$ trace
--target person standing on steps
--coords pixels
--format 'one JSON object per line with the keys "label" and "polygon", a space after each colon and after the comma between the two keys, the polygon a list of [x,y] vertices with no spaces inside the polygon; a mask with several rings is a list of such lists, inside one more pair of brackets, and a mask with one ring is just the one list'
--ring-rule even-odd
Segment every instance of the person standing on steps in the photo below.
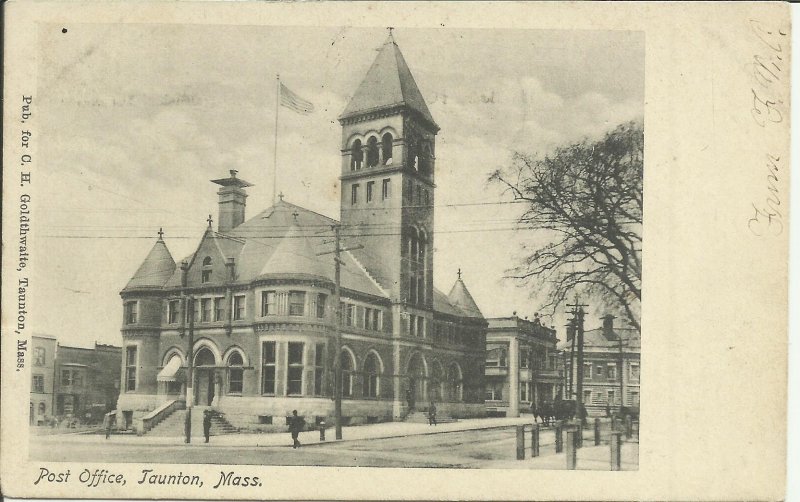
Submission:
{"label": "person standing on steps", "polygon": [[433,401],[431,401],[429,406],[428,413],[429,425],[437,425],[436,418],[436,407]]}
{"label": "person standing on steps", "polygon": [[205,439],[205,443],[209,443],[211,424],[211,414],[210,410],[204,410],[203,427],[204,435]]}
{"label": "person standing on steps", "polygon": [[302,417],[297,415],[297,410],[293,410],[292,415],[290,419],[289,429],[292,437],[293,443],[293,450],[301,446],[301,444],[298,439],[299,433],[304,429],[305,425],[305,421]]}

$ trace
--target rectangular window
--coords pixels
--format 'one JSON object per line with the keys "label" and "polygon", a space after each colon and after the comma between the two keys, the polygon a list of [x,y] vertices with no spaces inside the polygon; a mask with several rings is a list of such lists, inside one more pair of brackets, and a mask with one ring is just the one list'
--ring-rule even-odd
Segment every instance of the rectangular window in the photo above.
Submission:
{"label": "rectangular window", "polygon": [[586,404],[590,403],[591,402],[592,392],[591,390],[584,390],[583,393],[584,394],[583,399],[583,403]]}
{"label": "rectangular window", "polygon": [[209,298],[202,298],[201,301],[201,322],[210,322],[212,313],[212,300]]}
{"label": "rectangular window", "polygon": [[584,379],[592,379],[592,364],[590,363],[585,363],[584,366]]}
{"label": "rectangular window", "polygon": [[324,318],[326,311],[326,303],[327,295],[323,294],[318,294],[317,296],[316,309],[317,313],[316,314],[318,318]]}
{"label": "rectangular window", "polygon": [[617,380],[616,379],[616,369],[617,369],[615,365],[608,365],[607,368],[607,379],[611,381]]}
{"label": "rectangular window", "polygon": [[416,336],[416,316],[412,315],[409,315],[409,336]]}
{"label": "rectangular window", "polygon": [[138,302],[136,301],[125,302],[125,314],[126,324],[133,324],[137,323],[137,318]]}
{"label": "rectangular window", "polygon": [[262,342],[262,394],[275,394],[276,372],[276,342]]}
{"label": "rectangular window", "polygon": [[603,366],[601,365],[597,365],[595,371],[597,376],[599,377],[603,375]]}
{"label": "rectangular window", "polygon": [[523,401],[527,401],[527,382],[523,382],[520,386],[520,400]]}
{"label": "rectangular window", "polygon": [[419,337],[423,338],[426,336],[425,333],[425,318],[420,316],[418,317],[417,318],[417,331],[416,335]]}
{"label": "rectangular window", "polygon": [[44,386],[44,375],[33,375],[33,379],[32,386],[33,392],[40,393],[45,393]]}
{"label": "rectangular window", "polygon": [[46,354],[45,348],[41,347],[35,347],[34,350],[34,366],[44,366],[46,363],[46,358],[45,354]]}
{"label": "rectangular window", "polygon": [[241,394],[243,390],[243,369],[240,367],[231,367],[228,369],[229,381],[229,385],[228,392],[231,394]]}
{"label": "rectangular window", "polygon": [[262,291],[261,316],[275,315],[277,314],[276,291]]}
{"label": "rectangular window", "polygon": [[356,205],[358,201],[358,198],[359,184],[353,184],[351,187],[351,205]]}
{"label": "rectangular window", "polygon": [[64,386],[71,386],[72,384],[71,372],[68,370],[62,370],[61,375],[61,384]]}
{"label": "rectangular window", "polygon": [[305,292],[291,291],[289,294],[289,316],[304,316],[305,296]]}
{"label": "rectangular window", "polygon": [[168,304],[168,323],[173,324],[177,323],[179,318],[180,302],[179,300],[170,300]]}
{"label": "rectangular window", "polygon": [[136,391],[137,362],[137,347],[133,346],[126,347],[126,361],[125,384],[125,391]]}
{"label": "rectangular window", "polygon": [[353,326],[353,315],[355,306],[351,304],[342,303],[341,305],[343,320],[342,318],[342,322],[344,326]]}
{"label": "rectangular window", "polygon": [[376,331],[380,331],[382,328],[381,324],[382,318],[382,311],[378,310],[373,310],[372,323],[372,330]]}
{"label": "rectangular window", "polygon": [[303,359],[304,343],[298,342],[290,342],[288,345],[288,360],[287,383],[287,395],[302,395]]}
{"label": "rectangular window", "polygon": [[234,320],[243,320],[245,316],[245,295],[238,295],[234,297]]}
{"label": "rectangular window", "polygon": [[616,404],[615,391],[613,390],[608,390],[607,393],[607,403],[610,405],[614,405]]}
{"label": "rectangular window", "polygon": [[639,383],[640,379],[639,369],[639,365],[637,364],[631,364],[630,367],[630,383]]}
{"label": "rectangular window", "polygon": [[225,317],[225,297],[215,297],[214,300],[214,321],[223,321]]}
{"label": "rectangular window", "polygon": [[636,407],[638,407],[640,403],[639,398],[639,392],[637,391],[630,391],[629,394],[629,406]]}
{"label": "rectangular window", "polygon": [[408,202],[411,203],[413,202],[413,184],[411,180],[410,181],[409,179],[407,187],[408,186],[407,192]]}
{"label": "rectangular window", "polygon": [[373,181],[369,181],[366,185],[366,201],[370,204],[373,200],[374,192],[374,188],[375,182]]}
{"label": "rectangular window", "polygon": [[391,198],[391,180],[389,179],[383,179],[382,184],[382,198],[383,200],[387,200]]}
{"label": "rectangular window", "polygon": [[201,283],[205,283],[210,282],[211,276],[211,270],[202,270],[201,275]]}
{"label": "rectangular window", "polygon": [[315,361],[314,384],[314,395],[323,395],[324,362],[325,348],[325,344],[316,344],[315,351]]}

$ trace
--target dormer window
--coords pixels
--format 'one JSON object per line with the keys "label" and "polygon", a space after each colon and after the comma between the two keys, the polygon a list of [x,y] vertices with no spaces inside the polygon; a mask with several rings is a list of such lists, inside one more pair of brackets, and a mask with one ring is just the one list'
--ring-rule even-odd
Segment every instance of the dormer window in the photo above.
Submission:
{"label": "dormer window", "polygon": [[204,283],[210,282],[212,270],[211,269],[212,261],[210,257],[205,257],[203,261],[203,268],[201,272],[201,282]]}

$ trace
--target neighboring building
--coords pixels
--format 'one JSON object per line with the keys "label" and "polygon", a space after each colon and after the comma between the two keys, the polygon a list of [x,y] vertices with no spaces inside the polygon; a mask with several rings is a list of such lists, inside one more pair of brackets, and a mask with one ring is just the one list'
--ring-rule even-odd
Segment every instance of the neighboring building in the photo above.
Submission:
{"label": "neighboring building", "polygon": [[104,414],[115,409],[119,391],[121,347],[94,343],[94,348],[84,348],[58,345],[55,366],[56,381],[55,386],[55,415],[60,418],[74,418],[88,422],[101,422]]}
{"label": "neighboring building", "polygon": [[31,342],[31,379],[29,421],[31,425],[45,425],[51,418],[53,414],[55,362],[57,341],[55,337],[47,335],[39,335],[33,334]]}
{"label": "neighboring building", "polygon": [[545,401],[551,401],[560,395],[563,378],[559,365],[556,347],[558,341],[554,329],[548,328],[542,325],[538,316],[532,321],[514,316],[505,318],[493,318],[488,320],[487,347],[485,370],[486,381],[485,394],[486,409],[489,414],[516,417],[521,412],[530,412],[532,402],[539,404]]}
{"label": "neighboring building", "polygon": [[[614,327],[614,316],[608,315],[603,318],[603,327],[584,332],[584,364],[583,401],[589,415],[605,415],[607,406],[613,413],[621,406],[638,407],[640,396],[640,367],[641,339],[639,329]],[[561,344],[565,361],[565,384],[569,389],[569,378],[571,363],[577,360],[577,347],[571,348],[571,341],[567,340]],[[577,371],[572,377],[572,393],[577,390]]]}
{"label": "neighboring building", "polygon": [[[196,405],[212,406],[236,427],[253,428],[274,423],[278,426],[295,409],[311,423],[324,419],[331,422],[335,347],[334,268],[332,226],[340,222],[282,200],[249,219],[245,219],[246,188],[251,185],[231,172],[230,177],[212,181],[219,186],[218,230],[208,227],[193,254],[176,264],[161,236],[121,294],[124,308],[121,392],[117,407],[124,427],[170,400],[185,400],[189,321],[183,294],[194,295],[193,400]],[[341,162],[341,218],[343,246],[352,249],[341,254],[342,368],[343,415],[350,423],[401,419],[409,413],[411,404],[420,411],[433,399],[441,415],[484,416],[483,390],[486,322],[460,276],[447,295],[433,288],[435,134],[439,131],[397,45],[390,36],[339,120],[342,127]]]}

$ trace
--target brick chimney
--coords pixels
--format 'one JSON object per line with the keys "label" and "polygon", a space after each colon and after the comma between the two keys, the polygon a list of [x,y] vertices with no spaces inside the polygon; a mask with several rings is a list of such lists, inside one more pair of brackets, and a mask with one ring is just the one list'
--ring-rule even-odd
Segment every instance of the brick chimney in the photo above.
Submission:
{"label": "brick chimney", "polygon": [[603,317],[603,335],[607,338],[611,338],[615,337],[614,330],[614,322],[615,316],[611,315],[612,314],[608,314]]}
{"label": "brick chimney", "polygon": [[211,180],[212,182],[221,186],[218,191],[219,203],[218,231],[222,233],[233,229],[244,222],[246,201],[247,195],[244,188],[254,185],[246,181],[236,177],[237,170],[229,170],[230,178]]}

